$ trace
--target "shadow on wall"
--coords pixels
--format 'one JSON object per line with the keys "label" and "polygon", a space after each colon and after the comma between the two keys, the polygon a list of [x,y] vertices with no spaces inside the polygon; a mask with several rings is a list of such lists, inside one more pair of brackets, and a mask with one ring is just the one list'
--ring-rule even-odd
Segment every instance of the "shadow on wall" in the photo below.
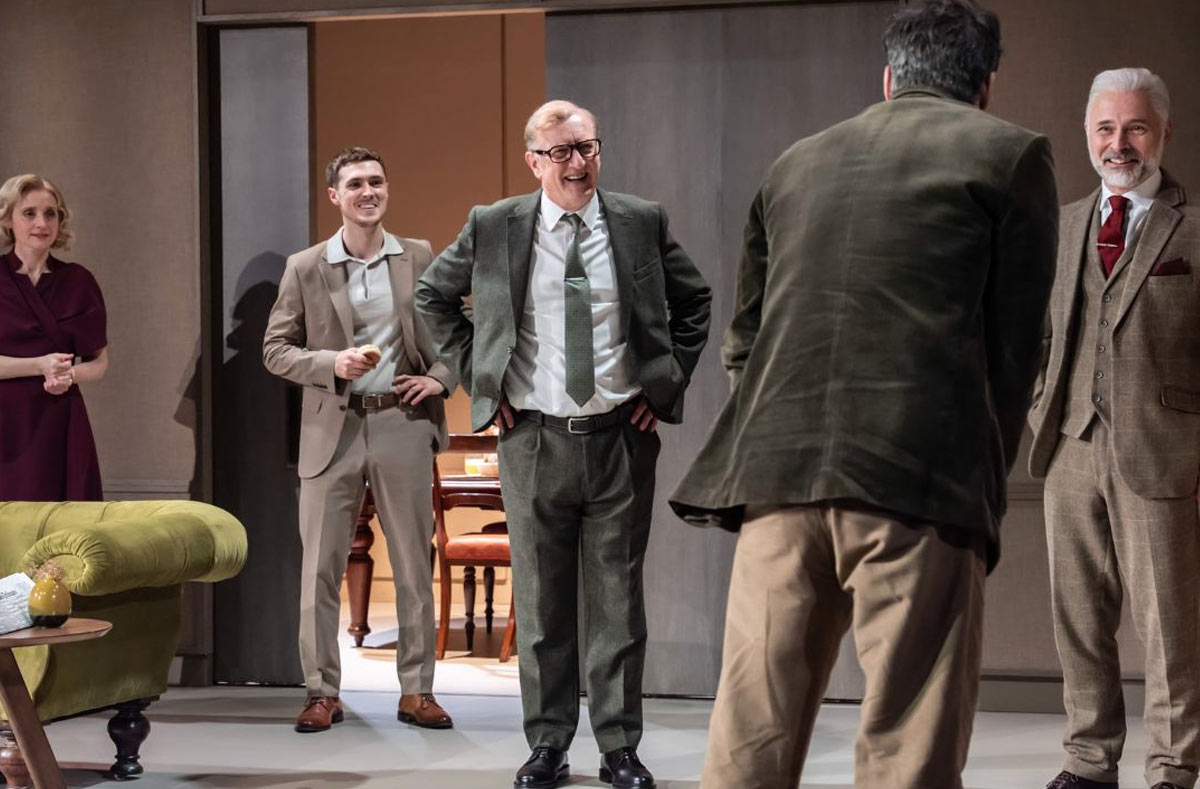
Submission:
{"label": "shadow on wall", "polygon": [[201,471],[202,445],[199,419],[201,396],[202,341],[197,337],[194,348],[193,361],[180,384],[178,391],[180,399],[173,416],[173,421],[189,429],[192,433],[194,449],[192,471],[188,486],[188,498],[195,500],[204,500],[203,482]]}
{"label": "shadow on wall", "polygon": [[299,684],[302,678],[297,652],[300,546],[297,522],[298,482],[295,465],[299,426],[299,389],[266,371],[262,363],[262,341],[285,265],[284,256],[268,251],[252,258],[238,275],[233,307],[228,313],[222,359],[214,374],[213,409],[214,502],[236,515],[246,525],[250,554],[244,571],[236,578],[216,586],[214,593],[214,674],[218,682],[242,683]]}

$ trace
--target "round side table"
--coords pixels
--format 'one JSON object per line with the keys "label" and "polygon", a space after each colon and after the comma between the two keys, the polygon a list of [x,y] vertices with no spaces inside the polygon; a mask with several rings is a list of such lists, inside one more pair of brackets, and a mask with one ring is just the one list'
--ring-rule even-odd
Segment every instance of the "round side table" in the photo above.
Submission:
{"label": "round side table", "polygon": [[82,618],[69,618],[62,626],[56,628],[32,627],[0,635],[0,698],[8,715],[9,722],[35,787],[39,789],[65,789],[65,783],[12,651],[16,647],[73,642],[100,638],[112,629],[111,623],[99,620]]}

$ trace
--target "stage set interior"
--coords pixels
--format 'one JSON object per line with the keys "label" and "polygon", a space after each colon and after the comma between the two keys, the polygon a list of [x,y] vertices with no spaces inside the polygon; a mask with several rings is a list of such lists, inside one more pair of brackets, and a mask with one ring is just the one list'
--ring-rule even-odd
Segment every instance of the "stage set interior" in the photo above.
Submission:
{"label": "stage set interior", "polygon": [[[189,592],[174,687],[149,713],[155,732],[143,747],[144,786],[266,787],[505,786],[524,756],[514,660],[497,660],[510,592],[507,569],[496,572],[496,632],[464,648],[460,570],[453,571],[455,624],[435,689],[459,724],[452,734],[408,730],[394,722],[396,684],[388,642],[391,574],[381,540],[375,542],[370,635],[361,649],[345,637],[347,724],[311,739],[290,732],[302,696],[296,642],[299,542],[296,525],[298,394],[261,367],[261,339],[287,255],[331,234],[339,217],[324,196],[323,163],[349,144],[375,148],[387,159],[391,190],[387,229],[444,246],[458,233],[470,207],[536,187],[523,161],[521,130],[528,113],[546,98],[566,97],[595,111],[605,148],[601,185],[663,202],[677,236],[713,287],[713,336],[693,380],[683,427],[664,426],[654,521],[645,574],[650,636],[645,681],[649,725],[641,753],[666,787],[696,786],[718,671],[725,596],[734,542],[730,535],[696,530],[676,520],[664,504],[729,391],[716,348],[732,312],[735,268],[748,204],[766,167],[790,142],[856,113],[881,98],[882,24],[898,3],[581,0],[502,2],[387,0],[5,0],[0,5],[0,176],[37,171],[60,183],[72,205],[77,241],[71,255],[96,273],[108,305],[111,364],[107,379],[86,389],[108,499],[195,498],[217,503],[242,519],[249,536],[249,561],[239,578]],[[1002,23],[1005,49],[991,111],[1051,137],[1063,202],[1076,199],[1096,186],[1083,143],[1082,115],[1091,76],[1105,67],[1147,65],[1172,87],[1174,133],[1164,163],[1182,183],[1200,188],[1200,53],[1194,45],[1200,11],[1194,0],[1159,0],[1134,6],[1110,0],[990,0]],[[1024,473],[1013,470],[1001,565],[988,580],[981,709],[967,780],[973,788],[1037,785],[1058,770],[1062,688],[1050,625],[1041,484]],[[803,786],[852,785],[852,735],[863,682],[847,642],[830,686]],[[108,740],[76,720],[47,728],[71,786],[92,786],[111,757]],[[1140,710],[1141,651],[1130,626],[1120,637],[1130,711]],[[576,786],[597,786],[594,742],[584,726],[572,753]],[[448,515],[451,533],[472,530],[497,515],[457,509]],[[1140,726],[1133,723],[1127,761],[1130,786],[1140,779]],[[468,432],[468,401],[460,391],[451,399],[451,431]]]}

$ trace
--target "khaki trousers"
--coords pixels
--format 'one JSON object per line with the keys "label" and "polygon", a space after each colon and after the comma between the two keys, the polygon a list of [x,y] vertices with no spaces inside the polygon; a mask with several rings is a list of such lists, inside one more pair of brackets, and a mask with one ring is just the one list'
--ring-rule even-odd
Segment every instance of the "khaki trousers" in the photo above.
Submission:
{"label": "khaki trousers", "polygon": [[883,789],[958,789],[967,754],[978,688],[985,566],[982,544],[954,546],[932,525],[904,523],[884,511],[825,503],[748,513],[736,546],[729,596],[722,668],[701,782],[703,789],[791,789],[799,782],[816,715],[844,633],[852,623],[858,658],[867,678],[855,753],[855,786]]}
{"label": "khaki trousers", "polygon": [[365,494],[364,475],[369,479],[394,576],[398,631],[396,655],[397,669],[402,694],[431,692],[435,661],[435,648],[430,547],[433,530],[431,489],[433,450],[438,432],[420,407],[414,411],[397,407],[363,415],[349,409],[332,462],[320,475],[300,481],[299,521],[303,551],[300,602],[299,652],[308,695],[338,696],[340,685],[340,659],[338,641],[340,590],[355,527]]}
{"label": "khaki trousers", "polygon": [[1128,594],[1131,617],[1146,651],[1144,724],[1148,742],[1144,775],[1149,786],[1164,781],[1190,788],[1196,783],[1200,746],[1200,527],[1196,499],[1143,499],[1128,488],[1118,474],[1107,427],[1097,419],[1088,441],[1062,436],[1046,476],[1045,505],[1055,637],[1064,676],[1066,770],[1090,780],[1116,782],[1126,731],[1116,636],[1124,595]]}

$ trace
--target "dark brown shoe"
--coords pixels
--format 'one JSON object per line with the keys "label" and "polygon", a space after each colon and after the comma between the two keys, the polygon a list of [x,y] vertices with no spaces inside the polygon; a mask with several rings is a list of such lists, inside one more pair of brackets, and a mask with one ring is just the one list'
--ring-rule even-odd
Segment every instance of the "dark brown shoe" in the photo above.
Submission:
{"label": "dark brown shoe", "polygon": [[296,732],[307,733],[324,731],[330,729],[333,724],[343,722],[343,709],[339,697],[332,697],[314,696],[307,699],[304,709],[298,717],[295,726]]}
{"label": "dark brown shoe", "polygon": [[420,727],[436,729],[445,729],[452,728],[453,722],[451,718],[439,704],[432,693],[405,694],[400,697],[397,717],[399,721]]}

